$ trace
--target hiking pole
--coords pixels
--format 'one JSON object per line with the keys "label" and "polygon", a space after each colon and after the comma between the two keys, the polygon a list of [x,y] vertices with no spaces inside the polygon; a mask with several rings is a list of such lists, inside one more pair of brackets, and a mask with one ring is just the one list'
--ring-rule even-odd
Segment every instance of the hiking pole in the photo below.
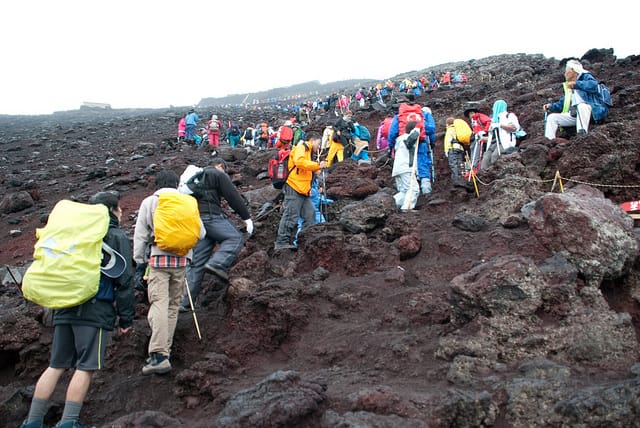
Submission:
{"label": "hiking pole", "polygon": [[326,202],[326,184],[325,173],[325,169],[321,169],[322,179],[322,193],[321,193],[324,197],[325,201],[324,205],[322,202],[322,198],[321,197],[320,204],[320,210],[321,214],[325,221],[328,221],[328,205]]}
{"label": "hiking pole", "polygon": [[[320,195],[324,195],[326,201],[326,189],[325,168],[321,169],[322,185],[322,192],[320,192],[319,199],[320,197],[319,205],[320,213],[326,222],[327,221],[328,207],[322,203],[322,198]],[[321,150],[318,150],[317,155],[317,162],[319,163],[321,159]],[[323,204],[324,206],[324,212],[323,209]]]}
{"label": "hiking pole", "polygon": [[188,297],[192,314],[194,322],[198,337],[199,340],[203,339],[202,338],[197,318],[196,316],[194,304],[192,298],[188,281],[185,275],[185,284]]}
{"label": "hiking pole", "polygon": [[584,128],[584,126],[580,112],[578,108],[578,105],[576,105],[576,117],[577,121],[579,124],[582,130],[586,132],[586,131]]}
{"label": "hiking pole", "polygon": [[[473,151],[472,156],[469,162],[470,166],[470,171],[473,171],[474,167],[474,164],[476,160],[476,156],[478,149],[479,142],[477,141],[475,141],[474,147]],[[471,179],[471,172],[468,179],[469,182]]]}
{"label": "hiking pole", "polygon": [[19,282],[16,279],[9,267],[10,266],[6,266],[7,271],[18,288],[22,295],[22,289]]}
{"label": "hiking pole", "polygon": [[434,184],[436,180],[435,175],[435,168],[433,156],[433,151],[430,147],[429,149],[429,153],[431,160],[431,180],[432,184]]}
{"label": "hiking pole", "polygon": [[[486,151],[489,152],[490,148],[490,147],[492,143],[493,132],[489,132],[488,134],[487,141],[486,145],[487,147]],[[483,168],[490,166],[488,165],[484,166],[485,161],[484,157],[484,153],[482,150],[481,155],[481,157],[479,161],[480,167],[480,169],[485,169]],[[489,153],[489,161],[491,158],[491,154]]]}
{"label": "hiking pole", "polygon": [[427,135],[426,145],[427,143],[427,148],[431,162],[430,173],[431,183],[434,184],[435,182],[435,168],[433,156],[433,149],[431,148],[429,135],[428,137]]}
{"label": "hiking pole", "polygon": [[496,137],[496,145],[497,143],[496,149],[498,153],[498,156],[501,156],[501,149],[500,151],[501,146],[501,142],[499,132],[499,128],[497,128],[492,131],[495,133]]}
{"label": "hiking pole", "polygon": [[[474,189],[477,197],[479,197],[479,192],[477,184],[475,172],[472,166],[471,167],[469,175],[469,181],[473,180]],[[466,162],[470,163],[469,155],[465,153],[466,161]]]}

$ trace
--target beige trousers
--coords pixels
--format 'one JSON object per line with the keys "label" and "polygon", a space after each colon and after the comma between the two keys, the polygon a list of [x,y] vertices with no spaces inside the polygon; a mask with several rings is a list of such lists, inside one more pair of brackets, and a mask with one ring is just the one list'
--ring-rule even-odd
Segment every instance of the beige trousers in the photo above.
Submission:
{"label": "beige trousers", "polygon": [[151,267],[149,272],[148,287],[147,292],[150,305],[147,318],[152,332],[148,348],[149,355],[153,352],[161,354],[169,357],[171,352],[172,343],[177,321],[179,305],[185,291],[184,287],[186,267],[174,268],[155,268]]}

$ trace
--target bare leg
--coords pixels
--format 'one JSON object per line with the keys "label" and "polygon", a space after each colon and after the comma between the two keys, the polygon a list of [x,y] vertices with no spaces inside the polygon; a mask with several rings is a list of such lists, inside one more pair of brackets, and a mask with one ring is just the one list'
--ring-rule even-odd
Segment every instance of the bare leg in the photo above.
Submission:
{"label": "bare leg", "polygon": [[81,403],[83,402],[86,396],[91,383],[93,372],[76,369],[68,386],[67,391],[66,400]]}
{"label": "bare leg", "polygon": [[56,368],[48,367],[42,374],[37,382],[36,387],[34,393],[34,398],[37,398],[45,400],[49,400],[54,391],[58,381],[63,373],[66,371],[62,368]]}

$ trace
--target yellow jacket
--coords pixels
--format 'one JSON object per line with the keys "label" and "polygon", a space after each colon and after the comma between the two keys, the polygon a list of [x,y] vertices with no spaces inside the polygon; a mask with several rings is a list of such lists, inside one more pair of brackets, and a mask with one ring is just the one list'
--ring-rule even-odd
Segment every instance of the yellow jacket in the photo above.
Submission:
{"label": "yellow jacket", "polygon": [[452,149],[453,144],[454,140],[458,140],[457,139],[455,131],[454,126],[453,124],[446,126],[446,131],[444,139],[444,154],[448,153],[448,151]]}
{"label": "yellow jacket", "polygon": [[306,196],[310,196],[311,185],[313,177],[313,172],[318,171],[320,167],[319,163],[311,160],[312,150],[305,141],[300,141],[291,151],[289,157],[288,167],[291,171],[288,176],[287,180],[287,184],[297,192]]}

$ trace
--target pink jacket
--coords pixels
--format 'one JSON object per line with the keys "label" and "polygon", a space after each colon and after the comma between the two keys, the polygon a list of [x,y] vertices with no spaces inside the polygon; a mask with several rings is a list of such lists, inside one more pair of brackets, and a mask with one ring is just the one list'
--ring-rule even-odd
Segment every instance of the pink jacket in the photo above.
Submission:
{"label": "pink jacket", "polygon": [[179,120],[178,125],[178,135],[180,136],[184,136],[186,132],[186,122],[184,117],[183,117]]}

